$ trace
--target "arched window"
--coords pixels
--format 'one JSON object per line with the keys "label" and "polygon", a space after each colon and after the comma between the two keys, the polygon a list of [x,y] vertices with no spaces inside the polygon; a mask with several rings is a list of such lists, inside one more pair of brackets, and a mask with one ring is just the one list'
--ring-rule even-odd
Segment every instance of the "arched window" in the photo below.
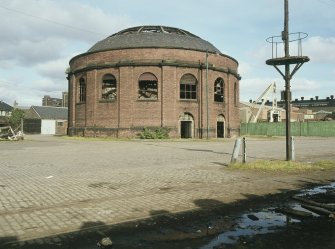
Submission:
{"label": "arched window", "polygon": [[79,102],[86,102],[86,83],[84,78],[80,78],[79,83]]}
{"label": "arched window", "polygon": [[224,102],[224,80],[221,78],[217,78],[214,84],[214,101],[217,102]]}
{"label": "arched window", "polygon": [[105,100],[115,100],[117,97],[117,85],[116,78],[111,74],[107,74],[103,76],[102,81],[102,99]]}
{"label": "arched window", "polygon": [[234,103],[235,107],[238,107],[238,90],[237,86],[238,88],[236,81],[234,84]]}
{"label": "arched window", "polygon": [[143,73],[139,78],[139,84],[138,95],[138,99],[149,100],[154,100],[158,99],[158,81],[156,77],[156,76],[151,73]]}
{"label": "arched window", "polygon": [[197,99],[197,81],[195,77],[193,75],[189,74],[184,74],[186,75],[183,75],[180,81],[180,99]]}

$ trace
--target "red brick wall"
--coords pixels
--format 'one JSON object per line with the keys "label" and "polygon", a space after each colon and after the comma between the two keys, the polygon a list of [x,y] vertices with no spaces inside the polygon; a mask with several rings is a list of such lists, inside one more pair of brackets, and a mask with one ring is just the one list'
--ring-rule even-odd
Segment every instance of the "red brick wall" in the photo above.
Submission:
{"label": "red brick wall", "polygon": [[[172,129],[170,135],[174,137],[180,137],[180,116],[184,113],[190,113],[194,119],[194,136],[199,137],[198,129],[202,129],[205,135],[207,126],[206,83],[205,52],[176,49],[125,49],[86,54],[76,57],[70,62],[71,70],[69,85],[69,94],[70,98],[69,109],[69,135],[134,137],[143,127],[167,127]],[[218,115],[222,114],[225,118],[226,136],[235,136],[239,134],[239,112],[238,108],[239,94],[239,80],[236,75],[230,72],[237,72],[238,63],[230,57],[223,55],[209,54],[208,59],[209,67],[208,80],[209,136],[216,137],[216,124]],[[141,73],[149,72],[155,75],[158,81],[158,100],[138,100],[138,79]],[[179,94],[180,79],[185,74],[193,74],[197,80],[198,100],[179,100]],[[117,100],[103,101],[101,97],[101,83],[103,75],[108,73],[113,74],[117,81]],[[219,77],[223,78],[225,83],[224,103],[214,102],[214,82]],[[79,77],[85,77],[87,84],[87,95],[85,103],[78,103],[79,86]],[[177,61],[177,65],[158,65],[163,61]],[[115,65],[120,62],[133,61],[135,65]],[[237,87],[236,91],[237,95],[236,106],[234,100],[235,96],[234,85],[236,81]],[[196,65],[191,67],[185,67],[181,61]],[[151,67],[150,63],[157,63]],[[139,61],[143,64],[135,64]]]}

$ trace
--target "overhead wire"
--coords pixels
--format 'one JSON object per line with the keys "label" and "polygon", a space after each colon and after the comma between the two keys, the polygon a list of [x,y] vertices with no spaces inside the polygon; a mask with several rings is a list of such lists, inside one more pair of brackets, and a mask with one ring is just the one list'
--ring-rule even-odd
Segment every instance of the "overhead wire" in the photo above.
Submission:
{"label": "overhead wire", "polygon": [[324,0],[316,0],[321,3],[329,6],[335,8],[335,0],[327,0],[333,2],[331,3]]}
{"label": "overhead wire", "polygon": [[74,30],[81,32],[90,33],[92,34],[101,36],[101,35],[105,36],[107,34],[104,34],[89,30],[73,26],[59,22],[46,18],[30,14],[29,14],[25,12],[3,6],[0,5],[0,8],[4,9],[8,11],[12,12],[25,16],[47,22],[52,23],[52,24],[61,26]]}

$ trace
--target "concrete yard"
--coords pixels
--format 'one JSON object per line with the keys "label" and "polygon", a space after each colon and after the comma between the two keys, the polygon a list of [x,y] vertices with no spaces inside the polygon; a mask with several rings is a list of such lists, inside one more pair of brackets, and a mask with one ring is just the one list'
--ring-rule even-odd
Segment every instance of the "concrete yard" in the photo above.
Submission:
{"label": "concrete yard", "polygon": [[[234,145],[234,139],[214,140],[170,140],[162,141],[140,140],[121,141],[68,138],[36,135],[27,137],[22,141],[12,142],[0,141],[0,239],[7,241],[23,241],[81,230],[94,225],[109,225],[152,216],[164,212],[172,213],[199,208],[199,200],[214,200],[224,203],[230,203],[247,198],[251,195],[257,196],[299,188],[308,183],[335,181],[335,171],[316,171],[297,174],[234,171],[227,168]],[[296,159],[308,162],[323,160],[335,161],[335,138],[323,138],[295,138]],[[285,138],[247,138],[247,148],[248,160],[285,160]]]}

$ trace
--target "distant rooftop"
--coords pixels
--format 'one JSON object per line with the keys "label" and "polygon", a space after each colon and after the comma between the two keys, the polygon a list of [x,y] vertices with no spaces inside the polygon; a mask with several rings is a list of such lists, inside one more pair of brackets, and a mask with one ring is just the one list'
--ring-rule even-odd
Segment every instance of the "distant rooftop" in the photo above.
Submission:
{"label": "distant rooftop", "polygon": [[13,107],[2,101],[0,101],[0,111],[4,111],[9,112],[13,110]]}
{"label": "distant rooftop", "polygon": [[31,107],[41,119],[62,119],[67,120],[68,118],[68,108],[63,107],[59,107],[41,106],[33,106]]}

